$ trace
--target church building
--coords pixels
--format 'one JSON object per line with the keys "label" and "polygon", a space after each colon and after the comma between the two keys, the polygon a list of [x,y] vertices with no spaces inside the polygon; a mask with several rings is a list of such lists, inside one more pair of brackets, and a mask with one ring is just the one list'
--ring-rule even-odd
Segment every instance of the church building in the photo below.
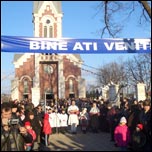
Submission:
{"label": "church building", "polygon": [[[12,85],[11,96],[13,100],[17,99],[22,100],[26,98],[31,99],[34,105],[38,105],[40,101],[44,101],[45,99],[49,100],[50,99],[57,99],[73,97],[76,98],[82,98],[86,96],[85,80],[81,76],[81,67],[83,62],[79,54],[68,54],[34,53],[25,53],[23,54],[15,54],[13,63],[15,67],[15,77],[13,81],[12,80]],[[62,37],[62,19],[63,15],[61,7],[61,1],[34,1],[33,11],[32,16],[33,14],[34,37],[60,38]]]}

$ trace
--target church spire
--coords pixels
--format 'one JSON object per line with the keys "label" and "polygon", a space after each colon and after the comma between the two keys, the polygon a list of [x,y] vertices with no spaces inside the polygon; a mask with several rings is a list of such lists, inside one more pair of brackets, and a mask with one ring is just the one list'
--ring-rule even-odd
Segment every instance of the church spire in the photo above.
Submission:
{"label": "church spire", "polygon": [[34,1],[33,4],[33,14],[34,32],[34,36],[37,37],[43,37],[58,38],[62,37],[62,14],[61,5],[61,1]]}
{"label": "church spire", "polygon": [[61,4],[62,6],[61,1],[34,1],[33,4],[33,13],[39,13],[37,12],[41,9],[40,8],[44,2],[48,2],[53,4],[56,9],[57,13],[62,14],[62,10],[61,7],[62,9]]}

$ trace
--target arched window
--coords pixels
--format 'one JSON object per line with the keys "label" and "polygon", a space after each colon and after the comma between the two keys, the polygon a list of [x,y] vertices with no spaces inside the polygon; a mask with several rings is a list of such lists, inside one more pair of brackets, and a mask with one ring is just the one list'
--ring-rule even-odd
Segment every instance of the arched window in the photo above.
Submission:
{"label": "arched window", "polygon": [[53,36],[53,27],[51,25],[49,28],[49,37],[52,38]]}
{"label": "arched window", "polygon": [[[46,19],[44,22],[43,31],[43,37],[48,38],[52,38],[53,36],[53,27],[50,19]],[[43,55],[50,55],[53,53],[40,53]]]}
{"label": "arched window", "polygon": [[44,23],[43,30],[43,36],[48,38],[52,38],[53,36],[53,27],[51,22],[48,18]]}
{"label": "arched window", "polygon": [[73,89],[73,82],[70,78],[69,83],[69,91],[71,94],[74,90]]}
{"label": "arched window", "polygon": [[44,26],[44,37],[47,37],[47,26]]}
{"label": "arched window", "polygon": [[23,81],[24,93],[28,93],[29,90],[28,81],[26,80]]}

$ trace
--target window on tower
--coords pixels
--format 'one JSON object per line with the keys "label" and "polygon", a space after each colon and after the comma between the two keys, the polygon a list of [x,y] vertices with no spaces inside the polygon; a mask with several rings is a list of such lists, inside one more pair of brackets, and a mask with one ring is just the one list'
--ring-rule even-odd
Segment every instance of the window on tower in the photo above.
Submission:
{"label": "window on tower", "polygon": [[50,20],[48,18],[46,21],[47,24],[50,24]]}
{"label": "window on tower", "polygon": [[51,25],[49,28],[49,37],[52,38],[53,36],[53,29]]}
{"label": "window on tower", "polygon": [[44,37],[47,37],[47,26],[44,26]]}

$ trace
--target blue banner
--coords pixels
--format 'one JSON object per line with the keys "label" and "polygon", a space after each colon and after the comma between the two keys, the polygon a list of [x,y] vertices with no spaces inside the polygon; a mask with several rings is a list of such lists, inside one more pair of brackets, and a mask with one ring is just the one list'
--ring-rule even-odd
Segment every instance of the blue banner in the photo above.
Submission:
{"label": "blue banner", "polygon": [[38,53],[57,53],[84,54],[90,54],[115,53],[151,53],[151,39],[122,39],[118,38],[112,39],[109,38],[105,39],[80,39],[60,38],[47,38],[27,37],[7,36],[1,36],[1,51],[4,52],[11,52]]}

